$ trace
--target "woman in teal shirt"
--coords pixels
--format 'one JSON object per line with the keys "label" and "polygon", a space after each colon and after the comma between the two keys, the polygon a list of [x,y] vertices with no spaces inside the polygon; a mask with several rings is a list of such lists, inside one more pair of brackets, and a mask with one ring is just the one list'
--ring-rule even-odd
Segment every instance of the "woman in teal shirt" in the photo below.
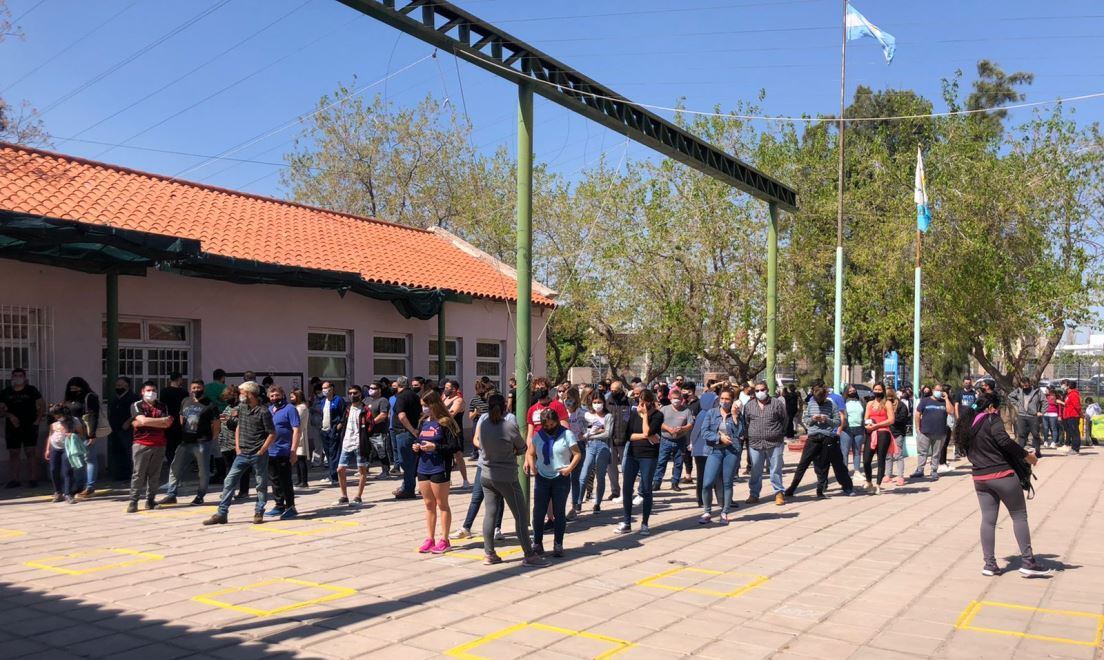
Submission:
{"label": "woman in teal shirt", "polygon": [[846,397],[845,410],[847,427],[840,440],[841,450],[845,464],[847,463],[849,450],[854,451],[853,470],[857,475],[862,469],[861,464],[862,448],[866,438],[864,424],[865,406],[854,387],[849,386],[846,391]]}
{"label": "woman in teal shirt", "polygon": [[534,434],[526,456],[526,474],[535,475],[532,518],[534,550],[543,556],[543,535],[545,524],[545,515],[551,502],[554,518],[554,542],[553,557],[563,557],[563,540],[566,529],[566,504],[571,488],[571,475],[582,458],[574,433],[560,425],[559,414],[550,406],[540,412],[540,429]]}

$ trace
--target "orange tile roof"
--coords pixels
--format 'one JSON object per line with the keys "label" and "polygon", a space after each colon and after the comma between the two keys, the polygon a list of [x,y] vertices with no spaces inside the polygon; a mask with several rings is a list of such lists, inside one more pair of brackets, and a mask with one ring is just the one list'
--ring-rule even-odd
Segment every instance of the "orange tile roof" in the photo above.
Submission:
{"label": "orange tile roof", "polygon": [[[182,180],[61,154],[0,142],[0,210],[4,210],[198,240],[206,253],[286,266],[359,273],[366,281],[419,288],[441,288],[481,298],[516,301],[516,280],[492,264],[466,252],[434,232]],[[552,299],[534,292],[533,304],[554,306]]]}

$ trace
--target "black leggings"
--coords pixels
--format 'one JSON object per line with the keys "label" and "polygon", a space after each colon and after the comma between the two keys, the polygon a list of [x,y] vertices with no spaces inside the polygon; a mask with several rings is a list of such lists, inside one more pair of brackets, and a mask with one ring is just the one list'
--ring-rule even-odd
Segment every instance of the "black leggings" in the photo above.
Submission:
{"label": "black leggings", "polygon": [[[885,474],[886,460],[887,454],[892,438],[889,431],[885,429],[881,429],[876,432],[877,442],[877,455],[878,461],[877,480],[872,483],[876,484],[880,484]],[[864,462],[864,471],[867,483],[871,481],[872,473],[872,462],[874,455],[874,451],[870,446],[870,440],[868,437],[864,442],[863,452]]]}
{"label": "black leggings", "polygon": [[300,456],[295,465],[296,469],[297,485],[304,487],[308,486],[309,467],[310,457],[308,456]]}

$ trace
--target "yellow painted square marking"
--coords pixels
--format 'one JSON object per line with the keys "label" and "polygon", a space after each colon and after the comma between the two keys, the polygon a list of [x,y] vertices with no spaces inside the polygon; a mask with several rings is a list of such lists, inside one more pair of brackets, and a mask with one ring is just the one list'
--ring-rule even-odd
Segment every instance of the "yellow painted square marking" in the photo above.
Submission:
{"label": "yellow painted square marking", "polygon": [[254,531],[301,536],[323,536],[334,535],[359,526],[357,522],[349,521],[318,519],[308,519],[300,520],[294,519],[292,520],[276,520],[259,525],[255,525],[250,528]]}
{"label": "yellow painted square marking", "polygon": [[19,537],[27,534],[26,531],[11,529],[0,528],[0,539],[9,539]]}
{"label": "yellow painted square marking", "polygon": [[[313,605],[335,600],[357,594],[355,589],[285,578],[278,578],[239,587],[225,589],[192,597],[193,601],[216,606],[220,608],[251,614],[258,617],[266,617]],[[326,595],[316,598],[296,602],[286,605],[270,609],[262,609],[230,603],[217,598],[229,594],[256,591],[267,598],[275,598],[275,596],[262,590],[265,586],[284,583],[326,591]]]}
{"label": "yellow painted square marking", "polygon": [[[86,551],[81,551],[65,555],[48,557],[23,563],[29,567],[38,568],[68,575],[82,575],[124,567],[146,562],[161,560],[165,558],[160,555],[127,549],[95,549]],[[75,569],[57,565],[55,562],[63,562],[74,559],[79,560],[100,557],[119,557],[131,557],[125,560],[95,565],[80,569]]]}
{"label": "yellow painted square marking", "polygon": [[[646,587],[663,589],[678,592],[688,592],[714,596],[732,598],[737,597],[759,586],[768,581],[769,577],[760,575],[736,572],[729,572],[686,567],[679,567],[639,580],[635,585]],[[735,576],[750,578],[749,582],[729,591],[722,591],[693,587],[665,584],[661,584],[662,580],[683,572],[717,576]]]}
{"label": "yellow painted square marking", "polygon": [[489,634],[471,642],[447,650],[444,655],[469,660],[491,660],[486,657],[471,653],[472,650],[496,640],[505,638],[512,634],[528,628],[538,630],[556,633],[569,637],[576,637],[610,643],[614,648],[595,656],[594,660],[605,660],[636,645],[631,642],[599,634],[572,630],[538,623],[520,623]]}
{"label": "yellow painted square marking", "polygon": [[[1018,637],[1028,639],[1083,646],[1099,647],[1104,639],[1104,615],[1088,612],[1047,609],[993,601],[971,601],[967,607],[959,616],[955,624],[956,629]],[[1016,611],[1038,613],[1082,619],[1086,619],[1095,624],[1093,636],[1091,640],[1039,635],[1018,631],[972,625],[980,612],[987,608],[997,608]]]}

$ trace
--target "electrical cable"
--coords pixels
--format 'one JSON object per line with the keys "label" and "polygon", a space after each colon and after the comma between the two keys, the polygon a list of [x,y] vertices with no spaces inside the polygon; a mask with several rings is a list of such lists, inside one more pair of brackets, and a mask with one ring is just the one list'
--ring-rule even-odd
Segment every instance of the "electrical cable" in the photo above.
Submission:
{"label": "electrical cable", "polygon": [[106,69],[60,97],[56,99],[39,112],[41,117],[94,85],[151,50],[195,24],[228,4],[231,0],[220,0],[219,2],[180,24],[112,65]]}
{"label": "electrical cable", "polygon": [[215,55],[181,75],[98,121],[78,131],[74,136],[78,137],[131,109],[167,89],[173,86],[225,56],[286,19],[312,2],[314,0],[305,0],[301,4]]}
{"label": "electrical cable", "polygon": [[13,19],[12,18],[11,25],[16,25],[37,9],[44,4],[45,0],[40,0],[32,6],[21,14]]}

